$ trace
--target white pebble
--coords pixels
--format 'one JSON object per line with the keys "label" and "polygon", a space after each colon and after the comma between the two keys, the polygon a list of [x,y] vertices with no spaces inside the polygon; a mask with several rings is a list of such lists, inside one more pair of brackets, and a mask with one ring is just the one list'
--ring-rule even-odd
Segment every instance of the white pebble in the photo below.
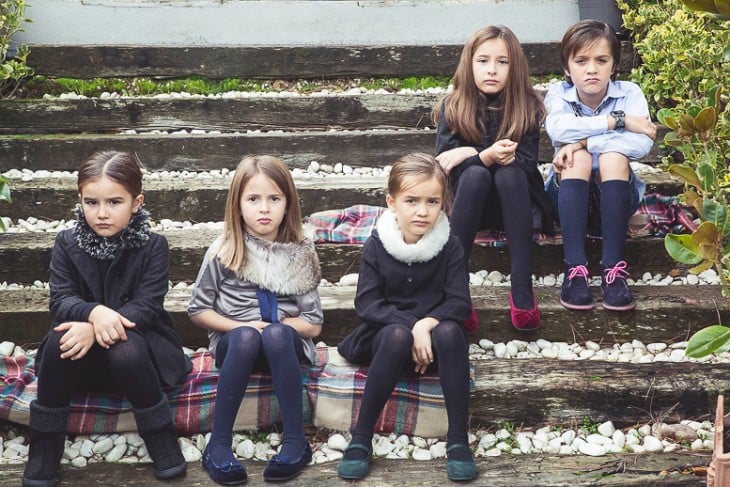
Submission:
{"label": "white pebble", "polygon": [[664,447],[661,441],[657,438],[650,435],[644,436],[644,441],[643,445],[646,451],[653,452],[659,452],[663,451]]}
{"label": "white pebble", "polygon": [[327,444],[329,448],[343,452],[348,447],[348,442],[343,435],[338,433],[333,435],[328,439]]}
{"label": "white pebble", "polygon": [[598,432],[602,435],[606,437],[611,437],[616,430],[612,422],[610,421],[606,421],[598,426]]}
{"label": "white pebble", "polygon": [[604,446],[592,443],[585,442],[580,444],[578,448],[581,453],[585,455],[592,456],[602,456],[606,454],[606,449]]}

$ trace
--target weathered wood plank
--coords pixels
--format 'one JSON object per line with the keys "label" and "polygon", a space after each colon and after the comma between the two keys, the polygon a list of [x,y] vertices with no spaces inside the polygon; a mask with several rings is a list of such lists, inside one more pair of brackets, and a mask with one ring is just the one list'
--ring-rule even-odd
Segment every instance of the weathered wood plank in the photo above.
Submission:
{"label": "weathered wood plank", "polygon": [[402,128],[412,129],[433,126],[430,115],[441,95],[384,95],[259,97],[228,99],[191,98],[177,99],[137,98],[62,100],[30,100],[24,99],[0,100],[0,134],[89,133],[117,133],[124,130],[171,130],[194,129],[227,131],[339,129],[352,130],[367,128],[393,129]]}
{"label": "weathered wood plank", "polygon": [[[100,150],[115,150],[137,152],[148,168],[154,170],[180,170],[199,171],[234,167],[246,154],[274,154],[293,167],[305,168],[312,160],[330,164],[341,163],[353,166],[379,167],[391,164],[404,154],[415,151],[433,153],[435,145],[435,131],[409,129],[392,131],[367,130],[344,132],[281,132],[203,135],[174,135],[162,136],[151,134],[125,135],[93,135],[85,134],[0,136],[0,173],[15,168],[25,168],[33,170],[76,170],[79,164],[91,154]],[[543,163],[550,163],[554,152],[547,136],[540,137],[539,160]],[[660,162],[664,153],[657,143],[649,154],[641,162],[654,165]]]}
{"label": "weathered wood plank", "polygon": [[[180,221],[188,220],[193,222],[210,221],[222,221],[230,179],[174,178],[167,177],[162,179],[147,179],[144,184],[146,206],[156,220],[169,219]],[[386,178],[381,177],[348,176],[340,175],[332,178],[295,179],[303,212],[306,215],[325,210],[340,209],[359,204],[384,206]],[[2,208],[2,216],[14,219],[33,217],[48,220],[68,219],[71,210],[78,200],[76,181],[72,178],[38,178],[31,181],[15,181],[11,182],[13,203]],[[656,192],[666,195],[681,193],[682,184],[667,173],[647,173],[644,177],[649,193]]]}
{"label": "weathered wood plank", "polygon": [[[480,477],[468,484],[496,487],[526,487],[553,485],[621,487],[638,486],[704,486],[707,479],[692,474],[691,467],[708,466],[712,456],[707,452],[698,453],[675,452],[670,454],[612,455],[597,458],[583,456],[507,455],[499,457],[477,459]],[[178,480],[159,481],[154,479],[150,464],[136,466],[110,463],[98,463],[79,469],[66,465],[62,467],[60,486],[93,487],[112,485],[119,487],[137,487],[141,485],[159,487],[172,485],[207,486],[213,483],[198,462],[188,464],[187,476]],[[394,485],[429,487],[441,487],[447,483],[445,460],[428,461],[392,460],[376,458],[363,485],[371,487],[390,487]],[[337,477],[337,461],[306,467],[295,480],[283,484],[304,487],[320,487],[326,485],[343,485],[347,483]],[[24,468],[24,464],[17,465],[5,464],[0,472],[0,487],[16,486]],[[247,485],[254,486],[269,485],[262,478],[265,462],[244,461],[249,477]]]}
{"label": "weathered wood plank", "polygon": [[[363,77],[402,77],[432,75],[445,76],[453,75],[463,45],[401,46],[296,46],[292,47],[244,46],[178,47],[156,46],[76,46],[32,45],[28,62],[38,74],[54,77],[92,78],[97,77],[174,77],[199,76],[216,79],[229,78],[254,78],[263,79],[294,78],[309,79]],[[523,48],[533,75],[561,73],[559,42],[544,43],[524,43]],[[622,61],[619,68],[622,72],[629,72],[636,59],[629,42],[622,45]]]}
{"label": "weathered wood plank", "polygon": [[[688,339],[691,334],[708,325],[730,320],[730,303],[721,296],[719,286],[635,286],[633,290],[637,305],[637,311],[622,313],[605,311],[599,306],[593,312],[573,312],[565,310],[559,303],[559,288],[538,288],[537,292],[542,318],[542,325],[536,332],[517,332],[510,324],[508,297],[509,287],[472,287],[471,291],[480,326],[468,339],[473,343],[485,337],[495,342],[505,342],[516,339],[532,341],[542,338],[547,340],[572,343],[592,340],[609,346],[639,338],[645,343],[660,342],[671,343]],[[48,310],[48,291],[36,289],[0,292],[0,338],[22,344],[37,343],[48,329],[50,318]],[[325,315],[325,325],[318,340],[334,346],[358,324],[353,304],[355,287],[334,286],[319,288]],[[190,290],[172,289],[166,299],[166,308],[171,312],[185,344],[192,347],[207,346],[208,341],[204,332],[189,320],[187,313]],[[600,299],[600,289],[593,288],[595,297]]]}
{"label": "weathered wood plank", "polygon": [[[165,178],[164,180],[150,179],[144,182],[145,204],[156,220],[167,219],[198,222],[223,220],[227,195],[231,179],[201,179]],[[384,178],[341,176],[333,179],[300,179],[296,181],[302,212],[306,215],[325,210],[348,207],[359,204],[384,206],[386,182]],[[33,216],[50,221],[70,218],[71,210],[78,201],[78,192],[75,179],[42,178],[29,182],[18,181],[12,184],[13,204],[2,207],[2,216],[18,219]]]}
{"label": "weathered wood plank", "polygon": [[[0,233],[0,281],[31,283],[36,280],[47,280],[50,255],[55,235],[51,233]],[[207,247],[215,238],[219,232],[215,230],[196,229],[189,231],[163,231],[170,244],[171,278],[173,282],[185,281],[190,283],[194,280]],[[645,272],[665,274],[674,268],[684,269],[667,255],[662,238],[628,238],[626,244],[626,255],[633,277],[638,278]],[[324,278],[335,283],[344,275],[358,272],[361,247],[357,245],[335,244],[316,244]],[[562,266],[563,252],[561,243],[554,240],[536,242],[533,248],[533,270],[536,275],[557,274],[563,271]],[[469,269],[473,272],[480,270],[497,270],[505,274],[510,272],[509,248],[484,247],[478,245],[473,248]],[[586,246],[589,260],[589,269],[594,275],[599,272],[598,263],[601,253],[601,241],[589,239]],[[60,215],[68,217],[68,209]],[[42,214],[36,210],[35,215]]]}

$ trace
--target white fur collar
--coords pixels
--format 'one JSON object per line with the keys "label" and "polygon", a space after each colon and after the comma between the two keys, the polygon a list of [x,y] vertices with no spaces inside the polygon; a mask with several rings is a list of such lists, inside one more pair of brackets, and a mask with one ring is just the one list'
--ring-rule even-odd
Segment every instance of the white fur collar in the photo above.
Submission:
{"label": "white fur collar", "polygon": [[397,223],[395,214],[391,209],[386,209],[376,222],[376,228],[381,241],[387,252],[396,259],[405,263],[426,262],[434,258],[443,248],[449,239],[450,229],[448,220],[444,213],[440,213],[438,220],[432,229],[414,244],[407,244]]}

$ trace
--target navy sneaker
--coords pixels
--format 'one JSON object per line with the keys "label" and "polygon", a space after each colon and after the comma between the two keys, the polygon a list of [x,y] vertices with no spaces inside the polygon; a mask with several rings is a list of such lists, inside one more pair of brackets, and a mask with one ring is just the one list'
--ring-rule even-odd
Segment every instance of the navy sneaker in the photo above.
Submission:
{"label": "navy sneaker", "polygon": [[633,310],[636,306],[634,299],[626,281],[629,274],[626,270],[627,264],[625,261],[620,261],[612,267],[601,266],[602,274],[602,281],[601,285],[603,296],[602,308],[613,311],[626,311]]}
{"label": "navy sneaker", "polygon": [[589,274],[586,265],[580,265],[572,266],[566,263],[565,265],[564,278],[561,290],[560,301],[565,308],[573,310],[594,310],[595,304],[588,285]]}

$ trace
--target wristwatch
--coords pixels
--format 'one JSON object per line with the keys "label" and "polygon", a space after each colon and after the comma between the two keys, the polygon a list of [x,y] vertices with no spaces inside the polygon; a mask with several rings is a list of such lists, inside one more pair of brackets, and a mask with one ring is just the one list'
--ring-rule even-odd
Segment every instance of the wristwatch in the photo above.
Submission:
{"label": "wristwatch", "polygon": [[618,111],[611,111],[610,114],[615,120],[615,126],[614,130],[618,130],[626,128],[625,127],[625,112],[620,110]]}

